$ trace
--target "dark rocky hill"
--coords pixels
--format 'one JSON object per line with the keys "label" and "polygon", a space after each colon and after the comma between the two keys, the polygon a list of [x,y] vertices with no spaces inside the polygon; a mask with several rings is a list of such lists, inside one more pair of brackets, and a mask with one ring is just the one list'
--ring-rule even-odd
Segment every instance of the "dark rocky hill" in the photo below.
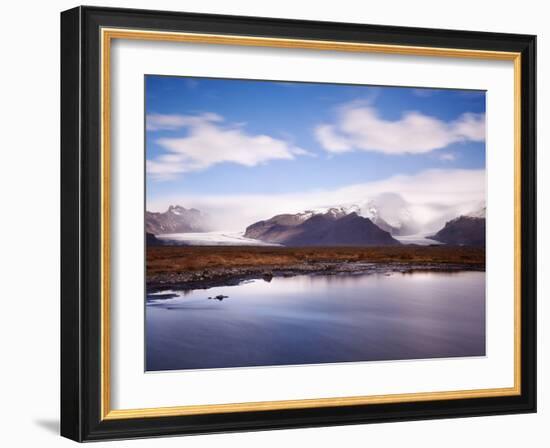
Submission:
{"label": "dark rocky hill", "polygon": [[362,217],[353,212],[348,214],[338,213],[331,209],[323,214],[315,214],[311,216],[303,214],[293,215],[288,214],[278,215],[270,219],[253,224],[247,228],[244,237],[252,238],[271,243],[278,243],[287,246],[299,247],[304,246],[391,246],[400,245],[399,241],[393,238],[390,233],[379,228],[370,219]]}
{"label": "dark rocky hill", "polygon": [[434,235],[428,237],[428,238],[451,245],[476,246],[485,246],[486,238],[485,232],[486,226],[486,221],[484,217],[466,216],[460,216],[447,222],[443,228]]}

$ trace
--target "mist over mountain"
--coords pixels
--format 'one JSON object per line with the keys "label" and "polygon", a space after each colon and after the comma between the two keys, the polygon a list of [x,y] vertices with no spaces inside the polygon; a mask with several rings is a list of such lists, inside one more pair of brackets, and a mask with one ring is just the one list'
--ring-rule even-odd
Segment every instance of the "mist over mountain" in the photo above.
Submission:
{"label": "mist over mountain", "polygon": [[155,235],[171,233],[202,232],[207,232],[212,228],[209,216],[194,208],[187,209],[178,205],[170,205],[166,212],[152,212],[146,211],[145,216],[145,228],[146,232]]}
{"label": "mist over mountain", "polygon": [[[422,235],[433,234],[442,228],[446,222],[480,207],[485,202],[485,170],[443,169],[430,169],[412,175],[398,174],[383,179],[319,189],[298,185],[295,189],[288,185],[281,191],[273,192],[267,183],[257,190],[252,186],[242,185],[242,191],[232,193],[230,184],[212,192],[193,194],[184,190],[147,199],[147,211],[165,212],[170,204],[177,204],[202,211],[212,217],[212,231],[241,232],[251,224],[280,214],[298,214],[308,210],[325,211],[331,208],[343,208],[355,211],[358,215],[371,219],[375,224],[396,236]],[[219,181],[213,178],[214,185]]]}
{"label": "mist over mountain", "polygon": [[418,233],[420,229],[420,225],[415,219],[411,210],[411,205],[400,195],[396,193],[383,193],[370,200],[360,207],[360,215],[371,219],[374,224],[394,235],[404,236]]}
{"label": "mist over mountain", "polygon": [[[386,193],[359,204],[350,204],[316,208],[307,210],[293,214],[287,213],[277,215],[271,218],[276,224],[284,226],[293,226],[299,224],[312,217],[318,215],[329,215],[333,217],[342,217],[354,213],[358,216],[369,220],[379,228],[395,236],[408,235],[417,234],[420,226],[414,219],[408,203],[398,194],[390,193]],[[247,234],[251,235],[260,230],[261,226],[251,229],[247,228]],[[272,232],[277,232],[277,228],[273,228]]]}
{"label": "mist over mountain", "polygon": [[239,234],[251,244],[256,240],[260,244],[276,244],[301,246],[316,245],[391,245],[409,241],[424,241],[416,244],[428,244],[432,240],[444,244],[481,246],[485,244],[485,202],[481,201],[454,206],[446,206],[439,204],[412,204],[396,193],[386,192],[355,203],[342,204],[331,207],[317,207],[293,213],[278,213],[268,219],[249,222],[243,235],[242,229],[229,230],[224,227],[224,222],[239,214],[240,208],[217,210],[211,209],[206,213],[196,208],[186,208],[173,204],[164,212],[146,212],[146,232],[155,235],[182,233],[209,233],[208,244],[221,244],[220,237],[227,244],[227,234],[238,236],[231,244],[239,244]]}
{"label": "mist over mountain", "polygon": [[303,246],[393,246],[401,244],[388,233],[377,226],[369,219],[358,215],[356,211],[351,211],[341,208],[331,208],[323,213],[308,211],[296,214],[284,214],[275,216],[267,220],[255,223],[247,228],[244,236],[266,242],[298,247]]}

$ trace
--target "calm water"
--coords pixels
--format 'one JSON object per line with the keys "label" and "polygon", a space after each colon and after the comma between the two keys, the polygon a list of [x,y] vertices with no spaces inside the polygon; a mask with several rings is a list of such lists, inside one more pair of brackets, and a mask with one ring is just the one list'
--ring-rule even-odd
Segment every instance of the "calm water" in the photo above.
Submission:
{"label": "calm water", "polygon": [[[146,311],[146,370],[161,370],[304,364],[469,356],[485,355],[485,272],[461,272],[456,273],[427,273],[351,276],[303,276],[287,278],[275,278],[270,282],[257,280],[239,285],[186,292],[168,291],[148,297]],[[230,296],[220,301],[207,298],[217,295]],[[176,294],[168,299],[166,293]]]}

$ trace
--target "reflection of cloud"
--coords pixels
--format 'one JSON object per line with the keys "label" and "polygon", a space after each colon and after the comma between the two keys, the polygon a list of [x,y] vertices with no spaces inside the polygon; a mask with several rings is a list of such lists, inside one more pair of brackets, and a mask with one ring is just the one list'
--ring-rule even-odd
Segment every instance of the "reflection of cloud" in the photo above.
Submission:
{"label": "reflection of cloud", "polygon": [[256,166],[270,160],[292,159],[300,155],[310,155],[307,151],[291,144],[284,140],[277,139],[267,135],[255,135],[247,134],[240,125],[225,126],[223,117],[211,112],[196,116],[149,114],[146,118],[146,126],[148,131],[187,129],[187,135],[183,137],[170,137],[160,138],[156,142],[165,152],[156,158],[147,160],[147,173],[150,178],[158,180],[170,180],[182,173],[203,170],[213,165],[225,162],[235,163],[246,166]]}
{"label": "reflection of cloud", "polygon": [[202,121],[207,121],[214,122],[223,120],[223,118],[216,114],[212,113],[207,113],[197,117],[181,115],[169,115],[152,113],[146,116],[146,130],[149,131],[170,130],[174,130],[200,123]]}
{"label": "reflection of cloud", "polygon": [[422,231],[432,231],[449,219],[461,214],[470,212],[485,201],[485,170],[447,170],[429,170],[413,175],[398,175],[383,180],[351,185],[331,190],[320,190],[283,194],[279,194],[211,195],[192,196],[188,195],[180,195],[166,196],[157,200],[148,200],[147,207],[149,211],[163,211],[171,204],[179,204],[185,207],[195,207],[214,216],[220,229],[240,231],[252,223],[282,213],[296,213],[303,210],[333,206],[356,204],[361,205],[385,193],[391,192],[401,196],[407,204],[407,208]]}
{"label": "reflection of cloud", "polygon": [[388,154],[421,154],[445,147],[453,143],[467,141],[485,141],[485,114],[464,113],[458,119],[448,122],[414,111],[407,112],[398,120],[387,120],[381,117],[373,106],[358,105],[353,103],[341,108],[335,123],[318,125],[315,131],[317,139],[326,150],[333,153],[337,153],[358,150],[380,152]]}

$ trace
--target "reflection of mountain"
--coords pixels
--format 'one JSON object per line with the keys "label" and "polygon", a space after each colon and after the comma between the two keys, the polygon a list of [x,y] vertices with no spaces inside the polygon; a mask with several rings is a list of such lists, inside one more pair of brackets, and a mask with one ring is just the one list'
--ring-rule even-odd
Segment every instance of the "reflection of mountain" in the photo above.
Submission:
{"label": "reflection of mountain", "polygon": [[434,235],[429,237],[430,238],[447,244],[454,245],[485,246],[486,233],[485,206],[484,208],[468,215],[462,215],[446,223],[445,226]]}
{"label": "reflection of mountain", "polygon": [[174,206],[170,206],[167,211],[163,213],[153,212],[146,212],[145,217],[145,228],[147,232],[155,235],[169,233],[198,232],[204,232],[210,230],[210,225],[206,215],[195,209],[186,209],[178,205]]}
{"label": "reflection of mountain", "polygon": [[306,212],[293,215],[289,214],[278,215],[270,219],[253,224],[246,229],[244,237],[257,239],[265,242],[282,244],[286,246],[390,246],[401,244],[391,236],[389,232],[383,230],[376,226],[370,219],[359,216],[355,211],[348,213],[340,208],[331,208],[324,213]]}

